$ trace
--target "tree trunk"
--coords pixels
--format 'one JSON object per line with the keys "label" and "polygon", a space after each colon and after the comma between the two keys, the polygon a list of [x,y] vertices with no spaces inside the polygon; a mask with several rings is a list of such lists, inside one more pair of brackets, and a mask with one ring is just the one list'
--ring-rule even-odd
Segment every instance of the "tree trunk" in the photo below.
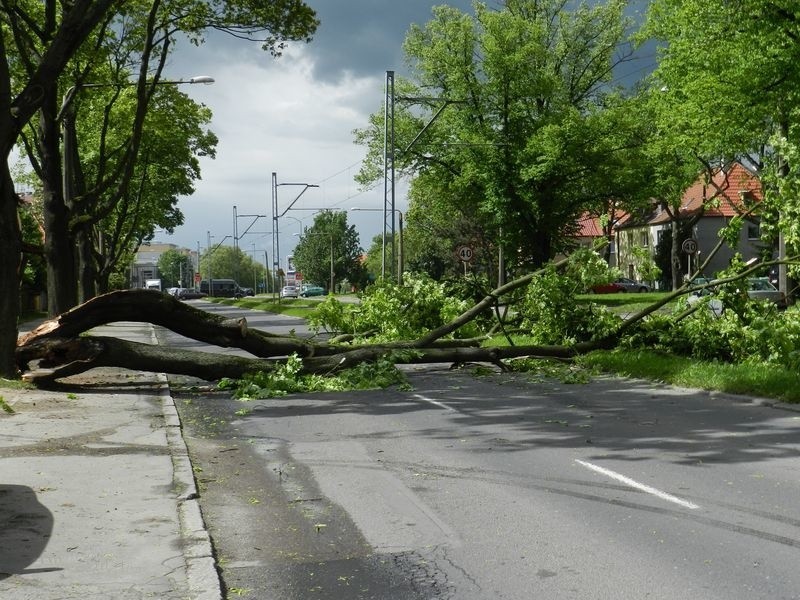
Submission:
{"label": "tree trunk", "polygon": [[[22,363],[39,360],[39,370],[26,373],[25,378],[39,385],[49,385],[64,377],[75,375],[97,367],[121,367],[130,369],[187,375],[207,380],[217,380],[225,377],[240,378],[249,373],[272,370],[284,361],[280,359],[250,358],[171,348],[105,337],[84,337],[74,338],[46,338],[30,342],[18,350],[18,360]],[[536,346],[480,348],[471,347],[427,348],[414,353],[398,354],[395,360],[397,364],[492,362],[498,364],[504,359],[529,356],[567,358],[598,348],[601,344],[583,344],[571,348],[560,346]],[[302,372],[306,374],[331,374],[364,362],[373,362],[391,351],[391,346],[377,346],[350,349],[343,347],[337,355],[304,358]]]}
{"label": "tree trunk", "polygon": [[671,252],[672,290],[678,290],[682,285],[680,254],[680,229],[679,222],[676,218],[671,221],[671,235],[672,243]]}
{"label": "tree trunk", "polygon": [[91,225],[81,225],[74,233],[77,252],[78,278],[78,299],[79,303],[84,303],[96,296],[96,278],[97,272],[94,254],[94,245],[93,234]]}
{"label": "tree trunk", "polygon": [[7,155],[0,166],[0,377],[9,378],[16,378],[18,374],[14,357],[18,334],[17,317],[20,311],[20,271],[22,260],[22,242],[20,225],[18,217],[18,197],[9,171]]}
{"label": "tree trunk", "polygon": [[25,375],[26,379],[39,385],[47,386],[61,378],[78,374],[97,367],[122,367],[134,370],[174,373],[197,377],[207,380],[217,380],[224,377],[241,378],[244,374],[273,369],[276,361],[192,351],[139,343],[113,338],[98,336],[99,337],[49,338],[32,343],[18,353],[18,360],[26,361],[40,359],[39,370]]}
{"label": "tree trunk", "polygon": [[77,302],[77,282],[75,274],[75,257],[69,231],[69,211],[65,203],[62,171],[59,128],[56,122],[56,115],[58,108],[55,90],[48,90],[42,109],[42,116],[39,122],[40,143],[39,147],[42,173],[43,193],[43,223],[45,231],[44,248],[47,282],[48,315],[53,316],[63,313],[75,306]]}
{"label": "tree trunk", "polygon": [[[51,372],[28,373],[27,379],[46,383],[96,367],[110,366],[190,375],[210,380],[226,377],[240,377],[245,373],[267,370],[285,361],[286,356],[297,353],[302,359],[304,373],[328,374],[366,362],[372,362],[398,349],[414,350],[410,352],[394,352],[395,363],[460,363],[477,361],[498,363],[504,359],[526,356],[569,358],[594,349],[613,345],[613,339],[573,346],[526,346],[490,348],[475,347],[474,341],[439,341],[442,335],[475,317],[498,296],[525,284],[533,274],[496,289],[472,310],[465,312],[450,327],[439,329],[420,340],[376,345],[353,346],[311,342],[294,337],[284,337],[249,329],[244,319],[232,320],[196,309],[168,295],[153,290],[131,290],[114,292],[97,297],[21,337],[16,353],[17,366],[25,373],[33,361],[40,361],[38,366],[54,368]],[[79,335],[99,325],[116,321],[134,321],[149,322],[166,327],[181,335],[219,346],[240,348],[260,358],[248,359],[141,344],[114,339],[86,337]]]}

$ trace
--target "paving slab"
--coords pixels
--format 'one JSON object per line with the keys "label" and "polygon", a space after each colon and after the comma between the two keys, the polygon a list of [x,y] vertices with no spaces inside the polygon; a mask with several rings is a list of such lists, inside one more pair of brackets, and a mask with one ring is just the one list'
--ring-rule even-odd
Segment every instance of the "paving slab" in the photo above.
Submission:
{"label": "paving slab", "polygon": [[[0,395],[7,410],[0,411],[0,599],[117,599],[215,600],[221,597],[211,546],[199,509],[192,471],[164,375],[103,367],[63,380],[64,386],[54,390],[0,388]],[[91,333],[150,343],[155,341],[150,324],[116,323],[98,328]]]}

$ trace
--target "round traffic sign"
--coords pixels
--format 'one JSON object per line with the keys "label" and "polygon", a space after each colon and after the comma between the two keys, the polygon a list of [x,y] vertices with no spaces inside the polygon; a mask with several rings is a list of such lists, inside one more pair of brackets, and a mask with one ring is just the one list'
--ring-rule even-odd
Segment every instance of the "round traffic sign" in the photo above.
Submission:
{"label": "round traffic sign", "polygon": [[456,254],[461,261],[465,262],[469,262],[472,258],[474,253],[472,247],[465,245],[461,245],[456,250]]}
{"label": "round traffic sign", "polygon": [[698,244],[696,239],[690,238],[685,240],[684,241],[681,247],[684,253],[691,254],[696,254],[698,250]]}

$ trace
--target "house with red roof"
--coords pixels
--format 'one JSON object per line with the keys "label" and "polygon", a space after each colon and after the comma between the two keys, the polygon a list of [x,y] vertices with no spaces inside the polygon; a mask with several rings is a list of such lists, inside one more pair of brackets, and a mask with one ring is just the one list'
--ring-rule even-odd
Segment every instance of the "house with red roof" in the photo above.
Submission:
{"label": "house with red roof", "polygon": [[[716,169],[708,178],[704,173],[684,192],[678,212],[678,218],[682,223],[691,224],[691,236],[696,242],[698,251],[694,256],[681,252],[683,274],[693,271],[703,263],[719,242],[719,233],[734,217],[743,215],[764,198],[761,184],[756,174],[739,161]],[[665,236],[670,237],[673,218],[660,201],[652,204],[652,211],[644,215],[630,215],[616,225],[617,266],[624,274],[633,279],[639,280],[633,248],[647,248],[654,259],[657,247]],[[723,245],[713,257],[703,271],[704,276],[710,276],[727,267],[736,252],[740,253],[745,261],[759,256],[765,245],[760,241],[759,217],[749,213],[741,230],[736,248]]]}

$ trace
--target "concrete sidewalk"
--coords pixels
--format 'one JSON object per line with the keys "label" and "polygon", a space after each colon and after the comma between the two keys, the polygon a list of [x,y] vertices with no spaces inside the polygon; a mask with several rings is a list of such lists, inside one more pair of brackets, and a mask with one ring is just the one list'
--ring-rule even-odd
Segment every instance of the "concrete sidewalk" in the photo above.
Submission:
{"label": "concrete sidewalk", "polygon": [[[0,389],[0,499],[0,598],[12,600],[88,599],[121,600],[146,598],[216,600],[222,597],[209,539],[202,520],[192,471],[175,408],[163,375],[119,369],[96,369],[64,381],[69,387],[57,391]],[[139,323],[115,323],[96,329],[92,333],[154,344],[152,326]]]}

